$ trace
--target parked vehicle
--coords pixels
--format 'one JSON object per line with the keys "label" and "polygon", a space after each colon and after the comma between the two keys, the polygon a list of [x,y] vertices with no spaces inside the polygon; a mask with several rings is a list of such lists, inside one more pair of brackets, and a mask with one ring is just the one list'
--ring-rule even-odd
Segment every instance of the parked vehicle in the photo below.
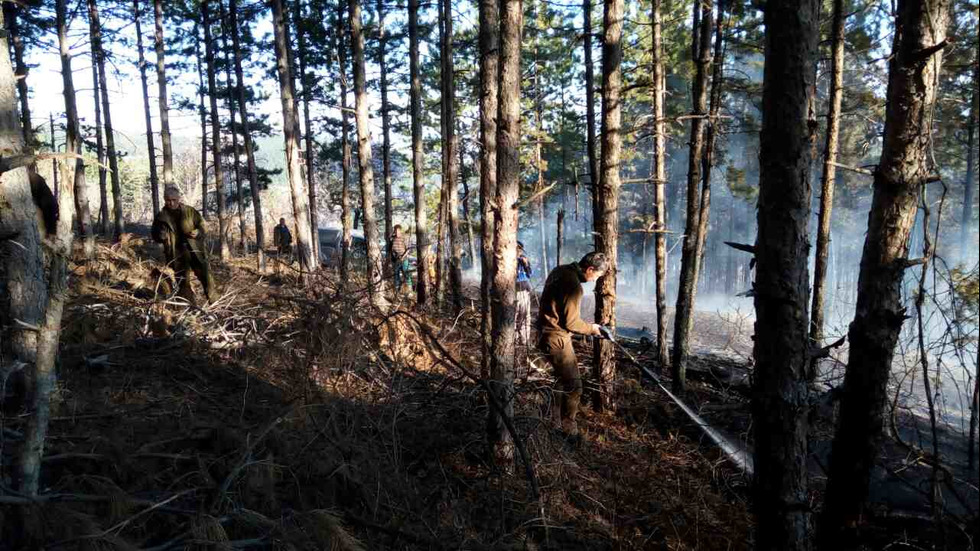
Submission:
{"label": "parked vehicle", "polygon": [[[320,264],[327,267],[339,267],[341,258],[343,230],[339,228],[322,228],[318,230],[318,234],[320,245]],[[352,262],[363,262],[366,257],[366,244],[362,232],[353,230],[351,238]]]}

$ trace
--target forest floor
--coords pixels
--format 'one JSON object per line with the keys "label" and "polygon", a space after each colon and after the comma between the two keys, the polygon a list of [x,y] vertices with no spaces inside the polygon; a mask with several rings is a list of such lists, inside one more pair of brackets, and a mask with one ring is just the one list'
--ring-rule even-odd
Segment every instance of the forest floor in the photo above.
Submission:
{"label": "forest floor", "polygon": [[[586,407],[581,417],[585,440],[576,446],[565,439],[553,419],[550,375],[538,359],[530,369],[519,371],[514,423],[529,460],[500,469],[488,461],[485,446],[487,406],[475,378],[480,374],[479,314],[468,308],[459,317],[416,309],[407,296],[392,296],[394,315],[373,314],[357,277],[343,284],[328,270],[303,287],[290,269],[257,273],[253,261],[213,262],[222,298],[203,308],[156,297],[155,247],[134,236],[114,246],[99,245],[97,258],[73,264],[71,295],[65,314],[58,386],[43,468],[43,499],[29,504],[30,515],[11,505],[17,498],[0,501],[1,550],[20,518],[21,536],[45,549],[672,549],[750,549],[749,480],[723,457],[661,392],[639,382],[638,371],[624,361],[612,392],[614,406],[601,414]],[[745,363],[723,354],[695,356],[689,401],[693,408],[745,446],[750,445],[749,399],[730,375]],[[898,534],[883,520],[869,531],[869,550],[902,538],[922,548],[935,536],[924,529]],[[23,418],[6,416],[0,429],[0,463],[8,466],[24,427]],[[708,314],[696,324],[706,347],[732,339],[711,329],[718,315]],[[639,345],[633,347],[641,363],[649,361],[650,351]],[[580,363],[589,364],[589,348],[580,343]],[[744,353],[744,340],[732,347]]]}

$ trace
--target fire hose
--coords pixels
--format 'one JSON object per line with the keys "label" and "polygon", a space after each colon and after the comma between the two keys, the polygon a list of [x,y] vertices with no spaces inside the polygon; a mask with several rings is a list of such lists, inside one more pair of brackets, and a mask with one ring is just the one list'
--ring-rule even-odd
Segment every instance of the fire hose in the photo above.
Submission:
{"label": "fire hose", "polygon": [[638,368],[662,390],[701,430],[714,444],[718,446],[732,463],[750,477],[754,475],[754,468],[753,459],[750,454],[710,425],[664,385],[660,377],[639,362],[621,343],[617,341],[609,331],[603,333],[604,338],[615,344],[618,349],[625,355],[630,362]]}

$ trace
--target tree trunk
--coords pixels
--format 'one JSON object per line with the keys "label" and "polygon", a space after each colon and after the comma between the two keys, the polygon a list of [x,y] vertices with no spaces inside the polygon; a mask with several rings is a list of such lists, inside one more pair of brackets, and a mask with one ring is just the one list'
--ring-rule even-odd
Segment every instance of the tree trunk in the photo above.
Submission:
{"label": "tree trunk", "polygon": [[[540,66],[542,62],[539,58],[538,39],[543,26],[540,16],[540,9],[535,9],[535,26],[539,31],[534,34],[534,40],[532,45],[534,58],[533,62],[532,83],[534,98],[535,133],[534,158],[536,177],[535,192],[540,193],[545,187],[543,151],[543,136],[545,132],[543,122],[543,101],[540,78]],[[541,195],[535,202],[538,218],[538,228],[541,251],[541,271],[545,274],[549,274],[548,240],[546,234],[546,228],[544,195]],[[539,8],[537,3],[534,8]]]}
{"label": "tree trunk", "polygon": [[[843,93],[844,33],[844,9],[843,0],[834,0],[833,6],[832,39],[832,56],[829,106],[822,178],[821,183],[821,198],[814,269],[810,335],[813,345],[822,346],[825,315],[826,284],[829,255],[830,235],[836,176],[836,166],[840,125],[840,115]],[[812,381],[817,374],[818,360],[813,359],[809,376]]]}
{"label": "tree trunk", "polygon": [[[711,182],[714,153],[720,121],[719,114],[721,104],[724,79],[723,69],[724,61],[724,18],[725,0],[717,0],[718,12],[715,22],[715,35],[709,113],[709,118],[706,130],[705,148],[702,160],[702,183],[700,199],[700,213],[698,226],[697,263],[695,287],[700,276],[701,268],[704,263],[706,255],[706,242],[708,234],[710,218],[710,209],[712,193]],[[709,293],[713,292],[711,272],[707,272],[705,278]]]}
{"label": "tree trunk", "polygon": [[[513,416],[515,350],[516,280],[516,247],[519,211],[517,205],[519,195],[521,130],[520,126],[521,44],[523,21],[523,8],[521,0],[500,0],[500,13],[499,103],[497,137],[497,190],[495,202],[494,249],[493,279],[490,291],[492,306],[492,352],[490,388],[499,404],[503,405],[504,415]],[[514,447],[511,435],[506,431],[500,414],[491,407],[489,411],[488,438],[496,462],[506,464],[513,461]]]}
{"label": "tree trunk", "polygon": [[[458,148],[458,162],[460,169],[459,174],[460,180],[463,190],[463,195],[460,202],[462,207],[463,219],[467,233],[467,240],[471,270],[475,265],[476,254],[472,221],[470,215],[470,189],[468,179],[469,175],[465,167],[464,159],[465,155],[465,148],[462,142]],[[457,129],[458,136],[461,133],[461,129]]]}
{"label": "tree trunk", "polygon": [[[595,323],[615,329],[616,284],[618,275],[617,254],[618,236],[621,147],[621,100],[622,78],[621,64],[623,55],[622,38],[624,0],[605,0],[603,27],[604,31],[602,69],[602,120],[601,179],[597,188],[594,227],[596,238],[596,250],[604,254],[610,265],[604,276],[597,281],[595,289],[596,300]],[[594,339],[594,356],[593,375],[599,386],[599,391],[593,394],[593,408],[601,412],[608,403],[610,384],[616,372],[615,352],[612,343],[603,339]]]}
{"label": "tree trunk", "polygon": [[163,176],[164,186],[174,185],[173,171],[173,155],[169,122],[169,111],[165,57],[165,49],[163,29],[163,17],[162,0],[154,0],[154,5],[156,68],[158,81],[158,89],[161,131],[161,139],[163,158]]}
{"label": "tree trunk", "polygon": [[241,115],[243,136],[247,162],[251,196],[253,201],[257,254],[257,267],[260,272],[265,270],[265,258],[264,254],[265,242],[263,212],[261,202],[261,192],[258,181],[256,164],[254,154],[254,146],[252,140],[245,93],[237,15],[237,0],[229,0],[229,12],[236,80],[236,91],[239,110]]}
{"label": "tree trunk", "polygon": [[359,179],[363,214],[364,234],[367,251],[367,270],[369,298],[372,306],[383,313],[387,310],[388,304],[384,294],[385,286],[374,205],[375,190],[372,157],[368,99],[366,87],[364,43],[362,25],[360,0],[349,0],[349,8],[355,91],[355,116],[358,140]]}
{"label": "tree trunk", "polygon": [[225,185],[221,157],[221,146],[220,119],[217,104],[218,91],[216,81],[216,54],[211,31],[210,0],[201,0],[202,23],[204,28],[204,41],[208,90],[210,105],[211,137],[211,148],[215,181],[217,213],[219,229],[218,235],[219,249],[219,258],[224,259],[230,258],[230,254],[227,231]]}
{"label": "tree trunk", "polygon": [[384,190],[385,239],[388,265],[390,265],[393,257],[391,249],[393,225],[391,156],[390,127],[390,108],[388,98],[388,79],[386,54],[387,38],[385,26],[384,0],[377,0],[376,6],[378,21],[379,62],[380,76],[381,110],[383,139],[382,146],[382,162]]}
{"label": "tree trunk", "polygon": [[459,313],[463,307],[462,275],[461,260],[461,240],[459,234],[458,214],[459,210],[458,185],[460,167],[458,155],[459,146],[455,120],[456,112],[455,83],[454,79],[452,6],[450,0],[441,0],[443,17],[442,53],[441,57],[442,67],[442,101],[444,112],[443,156],[444,160],[444,191],[447,195],[445,205],[445,225],[448,232],[450,301],[454,313]]}
{"label": "tree trunk", "polygon": [[910,232],[916,218],[918,200],[925,184],[935,169],[928,160],[931,138],[930,117],[935,101],[948,20],[949,0],[934,0],[928,3],[908,0],[898,0],[893,53],[890,63],[886,118],[881,156],[874,178],[874,190],[867,234],[861,261],[855,316],[849,331],[850,351],[830,465],[830,475],[819,535],[825,548],[836,547],[847,530],[860,517],[867,494],[871,470],[878,451],[886,399],[886,390],[896,346],[906,314],[902,296],[902,283],[907,263]]}
{"label": "tree trunk", "polygon": [[[27,82],[29,69],[24,60],[25,56],[25,49],[18,25],[17,17],[21,7],[11,3],[3,3],[3,11],[9,35],[9,40],[13,47],[14,68],[16,76],[16,87],[20,102],[20,108],[21,126],[24,138],[24,142],[28,151],[38,148],[38,144],[35,138],[31,114],[29,98],[29,88]],[[36,172],[36,163],[32,163],[29,168],[30,173]]]}
{"label": "tree trunk", "polygon": [[[109,235],[109,214],[105,150],[103,142],[103,136],[100,88],[97,63],[91,63],[93,83],[93,92],[95,112],[95,129],[99,180],[100,208],[98,220],[99,232],[104,236]],[[53,174],[58,174],[56,169]]]}
{"label": "tree trunk", "polygon": [[[52,171],[53,185],[52,189],[55,199],[58,200],[59,194],[58,162],[57,159],[52,159]],[[55,134],[53,113],[49,113],[50,148],[52,153],[57,152],[55,138]]]}
{"label": "tree trunk", "polygon": [[481,331],[483,352],[482,356],[481,373],[484,378],[489,377],[491,360],[491,332],[492,304],[490,292],[494,261],[493,225],[494,215],[493,203],[496,195],[497,157],[497,137],[499,58],[499,6],[497,0],[479,0],[480,93],[480,131],[481,135],[480,164],[481,258]]}
{"label": "tree trunk", "polygon": [[652,94],[654,105],[654,174],[655,230],[659,233],[655,234],[656,303],[657,311],[656,330],[657,338],[656,342],[658,364],[661,370],[669,365],[667,338],[666,286],[667,272],[667,262],[666,233],[667,229],[666,216],[666,142],[664,122],[665,111],[664,107],[665,93],[664,57],[662,33],[662,0],[653,0],[651,19],[653,26],[653,39],[652,52],[653,66],[652,77],[653,87]]}
{"label": "tree trunk", "polygon": [[283,9],[283,0],[272,0],[277,72],[280,87],[287,174],[290,188],[297,239],[297,251],[301,269],[304,273],[310,273],[315,269],[316,265],[312,256],[310,213],[303,181],[302,162],[300,155],[299,138],[296,131],[297,126],[292,71],[289,61],[289,39]]}
{"label": "tree trunk", "polygon": [[347,74],[346,31],[349,20],[345,15],[345,6],[343,1],[339,1],[337,5],[338,9],[337,18],[337,40],[338,70],[341,91],[342,143],[342,190],[341,194],[342,224],[341,281],[346,282],[349,274],[351,253],[350,249],[352,237],[352,222],[349,191],[350,170],[352,153],[349,139],[350,133],[349,112],[347,100],[348,92]]}
{"label": "tree trunk", "polygon": [[682,252],[680,279],[676,306],[672,364],[673,386],[675,392],[683,392],[686,388],[686,364],[690,346],[689,341],[693,321],[701,252],[698,247],[702,243],[699,233],[701,225],[701,188],[704,148],[704,132],[708,107],[708,76],[712,61],[710,53],[712,22],[712,0],[694,3],[694,36],[692,47],[695,70],[692,92],[694,105],[689,154],[687,190],[687,215]]}
{"label": "tree trunk", "polygon": [[311,88],[310,76],[307,72],[306,65],[308,54],[306,42],[306,33],[302,23],[302,0],[296,0],[293,4],[298,46],[298,60],[300,76],[299,80],[302,87],[302,96],[305,132],[304,136],[305,146],[304,157],[306,182],[309,198],[310,220],[312,236],[312,254],[314,259],[319,259],[319,236],[318,208],[316,180],[314,176],[313,138],[310,112]]}
{"label": "tree trunk", "polygon": [[424,162],[421,111],[421,84],[419,54],[418,20],[419,0],[409,0],[408,7],[410,50],[410,96],[413,188],[414,211],[416,232],[417,276],[416,289],[418,305],[424,306],[428,300],[429,280],[429,267],[430,263],[427,224],[424,200],[424,181],[423,170]]}
{"label": "tree trunk", "polygon": [[[201,164],[202,203],[201,214],[207,220],[209,216],[208,207],[207,149],[208,151],[207,126],[207,112],[204,99],[206,95],[204,81],[204,76],[203,61],[200,49],[200,40],[195,40],[194,43],[196,64],[198,76],[199,106],[199,114],[201,129]],[[199,38],[197,31],[195,30],[195,38]]]}
{"label": "tree trunk", "polygon": [[565,212],[562,208],[557,212],[556,229],[556,266],[562,266],[562,253],[564,234],[564,222]]}
{"label": "tree trunk", "polygon": [[[30,408],[35,368],[37,364],[38,332],[17,329],[16,320],[39,327],[44,319],[47,291],[44,279],[45,267],[41,243],[43,237],[39,227],[36,207],[33,203],[28,171],[17,169],[0,174],[0,203],[3,207],[0,223],[0,236],[16,236],[16,241],[9,239],[0,240],[0,324],[3,328],[0,351],[5,367],[26,369],[28,388],[14,403],[6,402],[3,406],[19,413],[20,405]],[[26,154],[22,120],[18,118],[16,81],[10,62],[7,35],[0,36],[0,150],[9,155]],[[64,5],[60,2],[59,36],[63,36],[64,16]],[[76,133],[69,145],[78,145]],[[0,20],[9,11],[5,9],[0,12]],[[61,218],[71,220],[71,211]],[[67,43],[63,51],[67,57]],[[66,101],[68,92],[73,90],[66,88]],[[0,455],[1,463],[6,455]]]}
{"label": "tree trunk", "polygon": [[599,183],[599,162],[596,145],[595,84],[592,45],[593,34],[592,23],[592,0],[583,0],[584,34],[584,56],[585,72],[587,127],[586,141],[590,180],[589,187],[593,201],[593,210],[595,206],[596,193]]}
{"label": "tree trunk", "polygon": [[765,61],[763,95],[763,123],[760,141],[760,191],[759,195],[755,308],[757,315],[754,340],[755,376],[753,380],[753,415],[755,442],[754,512],[756,517],[755,548],[761,550],[801,550],[810,548],[806,461],[807,457],[808,384],[806,375],[810,356],[807,316],[809,284],[808,278],[811,144],[810,106],[814,87],[818,49],[820,0],[770,0],[765,13]]}
{"label": "tree trunk", "polygon": [[978,423],[980,423],[980,348],[978,348],[974,373],[974,387],[970,410],[970,419],[968,441],[968,459],[967,464],[970,469],[975,468],[977,456],[977,437]]}
{"label": "tree trunk", "polygon": [[87,0],[90,22],[90,30],[93,55],[98,68],[100,93],[101,95],[107,153],[109,164],[109,174],[113,199],[113,241],[118,241],[125,230],[122,203],[122,197],[118,166],[118,156],[114,144],[114,133],[113,129],[107,83],[107,74],[105,70],[105,62],[106,56],[102,40],[102,32],[98,9],[95,0]]}
{"label": "tree trunk", "polygon": [[144,112],[150,176],[152,208],[154,216],[160,211],[160,196],[155,151],[153,139],[152,121],[150,108],[148,86],[146,72],[146,63],[144,55],[141,26],[139,0],[133,0],[134,14],[134,19],[136,30],[139,65],[144,106]]}
{"label": "tree trunk", "polygon": [[964,198],[961,222],[961,255],[960,262],[965,264],[973,248],[970,237],[970,231],[973,226],[973,212],[974,190],[977,184],[974,178],[976,174],[977,130],[978,122],[978,111],[980,111],[980,55],[974,62],[974,77],[968,126],[966,174],[964,180]]}
{"label": "tree trunk", "polygon": [[219,27],[222,31],[221,42],[221,49],[225,57],[226,99],[229,112],[229,130],[231,134],[232,142],[233,171],[235,186],[240,235],[239,236],[239,246],[243,255],[248,253],[245,237],[246,233],[244,193],[240,169],[240,157],[236,124],[236,107],[234,97],[232,93],[233,83],[231,75],[232,55],[230,51],[227,38],[230,33],[223,0],[218,0],[220,23]]}

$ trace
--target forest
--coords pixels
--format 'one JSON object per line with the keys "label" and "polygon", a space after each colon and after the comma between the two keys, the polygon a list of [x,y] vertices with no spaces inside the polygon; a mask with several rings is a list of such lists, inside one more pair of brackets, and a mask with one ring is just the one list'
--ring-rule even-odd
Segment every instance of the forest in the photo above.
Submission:
{"label": "forest", "polygon": [[980,550],[980,206],[980,5],[970,0],[0,0],[0,550],[359,549]]}

